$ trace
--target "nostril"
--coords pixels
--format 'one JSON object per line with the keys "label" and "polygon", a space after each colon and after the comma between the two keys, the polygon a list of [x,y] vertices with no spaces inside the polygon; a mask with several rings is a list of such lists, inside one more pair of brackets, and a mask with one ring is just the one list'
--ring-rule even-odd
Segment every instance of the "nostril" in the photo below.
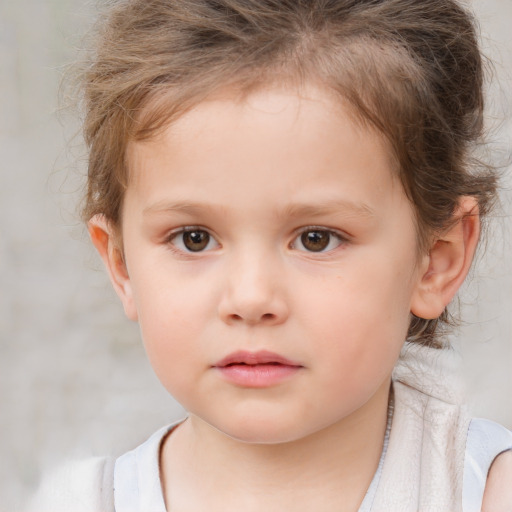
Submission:
{"label": "nostril", "polygon": [[272,313],[268,313],[264,314],[259,317],[255,317],[253,318],[249,316],[245,316],[234,313],[229,316],[232,321],[238,322],[242,321],[250,323],[267,322],[276,320],[276,315]]}

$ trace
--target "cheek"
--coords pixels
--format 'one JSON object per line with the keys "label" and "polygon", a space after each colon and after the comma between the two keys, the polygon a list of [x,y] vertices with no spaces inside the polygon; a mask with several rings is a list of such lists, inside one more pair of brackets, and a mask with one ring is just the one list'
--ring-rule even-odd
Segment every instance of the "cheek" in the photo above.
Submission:
{"label": "cheek", "polygon": [[199,327],[199,321],[203,321],[211,313],[213,292],[211,281],[208,276],[201,278],[202,272],[196,268],[195,272],[186,271],[172,263],[170,256],[164,252],[162,256],[159,251],[158,255],[141,256],[139,261],[135,261],[133,266],[136,271],[131,276],[135,301],[139,317],[139,322],[142,330],[149,340],[159,340],[164,343],[173,339],[180,339],[188,334],[192,335]]}
{"label": "cheek", "polygon": [[368,265],[346,265],[350,270],[345,273],[332,276],[320,283],[313,280],[307,285],[301,287],[301,302],[305,306],[300,314],[310,321],[317,322],[319,327],[328,330],[335,325],[339,328],[353,331],[380,330],[383,337],[387,337],[394,329],[403,330],[403,324],[408,322],[412,289],[411,275],[401,269],[412,267],[406,263],[402,264],[388,265],[375,259],[368,258]]}
{"label": "cheek", "polygon": [[[390,372],[395,363],[406,335],[409,322],[409,302],[411,290],[409,283],[399,271],[393,272],[387,265],[374,266],[356,271],[352,266],[350,274],[332,277],[322,289],[314,293],[303,292],[300,298],[302,305],[299,315],[302,319],[301,325],[317,343],[315,349],[320,356],[340,369],[339,378],[357,373],[363,376],[376,372],[380,374]],[[336,371],[330,374],[337,376]]]}
{"label": "cheek", "polygon": [[[189,372],[193,371],[194,354],[204,353],[204,349],[201,345],[204,322],[208,315],[206,305],[197,296],[193,289],[182,285],[178,282],[170,283],[159,281],[152,284],[146,280],[142,289],[136,290],[137,304],[139,316],[139,324],[144,345],[151,364],[155,372],[164,385],[168,390],[171,382],[176,386],[181,387],[181,381],[185,379],[185,369]],[[203,295],[208,296],[206,291]]]}

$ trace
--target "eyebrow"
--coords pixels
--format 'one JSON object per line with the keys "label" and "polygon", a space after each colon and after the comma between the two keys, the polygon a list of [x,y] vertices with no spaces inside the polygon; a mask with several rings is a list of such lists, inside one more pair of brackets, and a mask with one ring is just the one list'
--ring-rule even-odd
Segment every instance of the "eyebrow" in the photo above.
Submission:
{"label": "eyebrow", "polygon": [[[376,216],[375,212],[368,204],[355,202],[345,199],[332,199],[309,203],[292,203],[286,206],[277,216],[280,218],[300,218],[305,217],[312,218],[335,214],[350,215],[366,218],[372,218]],[[208,213],[224,213],[227,209],[224,205],[208,204],[190,201],[177,202],[159,201],[147,207],[143,211],[143,215],[150,215],[156,213],[180,213],[192,215],[196,215]]]}
{"label": "eyebrow", "polygon": [[364,203],[359,203],[344,199],[333,199],[310,204],[304,203],[289,204],[284,210],[282,215],[286,217],[320,217],[326,215],[330,215],[341,214],[346,215],[348,214],[360,217],[371,218],[376,216],[375,211],[368,205]]}
{"label": "eyebrow", "polygon": [[181,202],[177,202],[159,201],[143,209],[143,215],[149,215],[155,213],[181,213],[194,215],[217,210],[225,210],[224,206],[212,204],[206,204],[199,202],[191,202],[187,201]]}

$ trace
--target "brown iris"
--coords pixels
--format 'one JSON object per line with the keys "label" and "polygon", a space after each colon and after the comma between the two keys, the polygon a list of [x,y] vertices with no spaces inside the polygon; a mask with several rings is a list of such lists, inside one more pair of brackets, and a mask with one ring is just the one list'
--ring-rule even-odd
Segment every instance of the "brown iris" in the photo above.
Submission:
{"label": "brown iris", "polygon": [[331,234],[327,231],[316,230],[312,231],[307,231],[302,233],[301,237],[301,241],[303,245],[308,251],[317,252],[323,251],[329,245]]}
{"label": "brown iris", "polygon": [[189,251],[196,252],[204,250],[207,246],[210,240],[210,236],[209,233],[203,230],[193,230],[191,231],[186,231],[182,233],[183,239],[183,244]]}

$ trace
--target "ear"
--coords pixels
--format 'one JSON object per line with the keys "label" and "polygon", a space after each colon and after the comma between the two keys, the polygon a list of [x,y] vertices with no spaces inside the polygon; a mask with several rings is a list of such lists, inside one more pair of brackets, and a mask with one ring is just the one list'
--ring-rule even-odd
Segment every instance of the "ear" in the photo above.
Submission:
{"label": "ear", "polygon": [[411,313],[420,318],[427,319],[434,319],[439,317],[451,301],[462,284],[471,266],[478,242],[480,231],[480,223],[477,200],[473,197],[465,196],[460,200],[453,217],[453,225],[444,233],[435,239],[430,251],[424,258],[418,284],[412,298],[411,307]]}
{"label": "ear", "polygon": [[119,239],[112,224],[102,215],[95,215],[88,223],[88,228],[89,234],[93,243],[101,257],[106,267],[112,284],[123,305],[126,316],[130,319],[135,321],[138,319],[137,310],[134,303],[132,289],[130,280],[125,263],[123,254]]}

